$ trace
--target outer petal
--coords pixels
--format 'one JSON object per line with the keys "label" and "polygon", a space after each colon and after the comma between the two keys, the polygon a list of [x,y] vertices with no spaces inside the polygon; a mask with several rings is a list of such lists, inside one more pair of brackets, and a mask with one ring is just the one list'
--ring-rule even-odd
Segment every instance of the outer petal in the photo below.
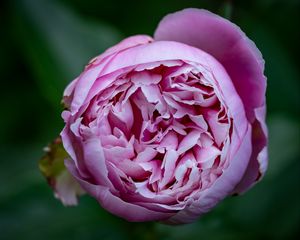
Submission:
{"label": "outer petal", "polygon": [[84,141],[81,136],[76,136],[71,129],[70,125],[71,121],[70,122],[70,118],[65,127],[61,133],[62,142],[65,149],[71,158],[74,162],[79,171],[81,176],[87,178],[91,176],[93,177],[93,180],[100,184],[107,186],[112,186],[112,185],[108,178],[108,173],[105,161],[103,154],[103,149],[102,151],[100,140],[94,136],[89,138],[89,139]]}
{"label": "outer petal", "polygon": [[76,79],[75,79],[70,83],[68,85],[65,89],[63,94],[63,98],[62,101],[64,105],[66,108],[70,108],[70,105],[72,101],[73,97],[74,90],[76,86],[78,79],[77,77]]}
{"label": "outer petal", "polygon": [[86,67],[85,71],[76,79],[72,82],[70,84],[67,88],[64,94],[66,98],[66,105],[71,105],[71,111],[74,112],[78,111],[79,107],[83,104],[85,99],[94,83],[101,73],[105,68],[106,64],[120,51],[139,45],[148,43],[152,41],[151,37],[144,35],[136,35],[138,36],[133,36],[125,39],[118,44],[108,49],[104,53],[93,59],[90,62]]}
{"label": "outer petal", "polygon": [[153,40],[150,36],[144,35],[135,35],[137,36],[132,36],[125,39],[116,45],[108,49],[101,55],[100,56],[104,57],[107,55],[118,52],[123,50],[134,46],[146,44],[153,41]]}
{"label": "outer petal", "polygon": [[244,192],[252,186],[258,181],[260,180],[266,171],[268,163],[267,142],[267,128],[265,122],[265,107],[255,109],[255,115],[257,119],[253,125],[253,130],[252,139],[253,149],[250,161],[246,171],[242,179],[233,192],[233,194],[239,194]]}
{"label": "outer petal", "polygon": [[230,76],[245,106],[248,118],[253,120],[254,116],[254,108],[258,107],[263,105],[265,97],[266,81],[265,77],[263,73],[264,67],[264,61],[260,52],[252,41],[248,39],[238,26],[225,19],[206,10],[192,9],[187,9],[168,15],[161,21],[155,33],[154,37],[156,41],[164,40],[181,42],[201,49],[215,57],[225,68]]}
{"label": "outer petal", "polygon": [[66,166],[71,173],[77,180],[83,188],[99,201],[100,205],[104,208],[110,212],[123,218],[129,221],[152,221],[166,219],[175,214],[173,213],[161,212],[157,211],[153,211],[141,206],[134,204],[129,203],[124,201],[117,196],[113,195],[110,190],[106,187],[89,183],[81,178],[77,172],[76,167],[72,161],[65,161]]}
{"label": "outer petal", "polygon": [[87,177],[89,176],[89,174],[83,162],[79,160],[83,158],[82,148],[82,144],[80,140],[79,141],[75,135],[74,135],[70,129],[70,125],[67,121],[66,125],[62,131],[60,135],[61,135],[62,140],[64,148],[67,152],[71,158],[76,164],[79,170],[81,175]]}

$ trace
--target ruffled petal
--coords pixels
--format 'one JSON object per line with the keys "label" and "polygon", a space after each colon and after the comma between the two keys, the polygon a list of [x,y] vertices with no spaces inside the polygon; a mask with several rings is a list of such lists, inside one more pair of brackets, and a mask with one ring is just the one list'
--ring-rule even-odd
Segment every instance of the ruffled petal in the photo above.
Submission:
{"label": "ruffled petal", "polygon": [[[214,57],[199,49],[181,43],[168,41],[157,41],[144,45],[140,45],[133,48],[127,49],[119,53],[117,57],[112,59],[106,67],[102,74],[109,74],[121,69],[125,69],[137,65],[160,61],[180,60],[186,61],[190,63],[197,64],[196,68],[200,71],[205,71],[210,79],[213,81],[217,81],[216,83],[224,96],[224,100],[229,109],[233,119],[235,119],[235,124],[239,126],[238,131],[241,133],[238,135],[244,135],[247,127],[247,124],[244,107],[240,97],[237,93],[232,82],[232,81],[224,68]],[[176,101],[171,102],[171,98],[166,96],[165,100],[169,100],[168,105]],[[179,115],[183,115],[183,111],[179,111]],[[179,108],[179,105],[175,106]]]}
{"label": "ruffled petal", "polygon": [[245,172],[247,165],[248,165],[252,150],[251,143],[251,134],[252,132],[250,124],[248,126],[247,132],[241,144],[239,149],[233,158],[229,167],[225,169],[221,177],[217,179],[211,187],[199,193],[197,199],[194,195],[195,200],[194,200],[184,209],[180,211],[174,216],[167,220],[167,223],[172,224],[176,224],[187,223],[195,221],[201,214],[208,212],[212,208],[220,201],[226,197],[227,195],[231,193],[242,177]]}

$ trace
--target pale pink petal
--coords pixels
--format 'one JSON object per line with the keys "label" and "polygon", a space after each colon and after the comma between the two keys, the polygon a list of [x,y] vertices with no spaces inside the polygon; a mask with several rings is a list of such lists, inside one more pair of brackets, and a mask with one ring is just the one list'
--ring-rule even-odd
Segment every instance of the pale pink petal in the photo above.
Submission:
{"label": "pale pink petal", "polygon": [[175,132],[173,131],[169,131],[162,139],[159,145],[158,149],[162,148],[171,149],[177,149],[178,145],[178,138]]}
{"label": "pale pink petal", "polygon": [[126,124],[128,130],[130,130],[132,127],[134,122],[133,113],[132,107],[130,102],[128,101],[127,101],[122,104],[121,103],[117,103],[116,105],[112,107],[112,113],[119,119]]}
{"label": "pale pink petal", "polygon": [[207,131],[208,127],[208,126],[203,116],[204,115],[191,115],[189,116],[191,120],[205,132]]}
{"label": "pale pink petal", "polygon": [[178,154],[181,154],[185,152],[191,148],[196,145],[201,133],[199,131],[193,130],[186,136],[183,139],[180,143],[178,147]]}
{"label": "pale pink petal", "polygon": [[136,72],[130,79],[135,85],[140,86],[145,85],[158,84],[160,81],[162,77],[161,75],[148,72],[144,71],[140,71],[142,72]]}
{"label": "pale pink petal", "polygon": [[103,150],[107,160],[111,160],[114,164],[117,160],[118,161],[125,158],[130,159],[134,157],[135,156],[133,146],[130,144],[129,144],[125,147],[114,146],[109,148],[104,148]]}
{"label": "pale pink petal", "polygon": [[195,162],[194,162],[188,157],[184,158],[186,159],[181,160],[177,167],[176,168],[174,175],[176,180],[177,180],[178,184],[181,185],[183,181],[183,179],[188,169],[191,168],[195,167]]}
{"label": "pale pink petal", "polygon": [[82,118],[77,118],[74,123],[73,122],[70,126],[70,129],[76,137],[80,137],[80,129]]}
{"label": "pale pink petal", "polygon": [[101,135],[100,137],[102,146],[106,148],[113,147],[113,146],[126,147],[128,143],[127,139],[123,136],[119,137],[119,138],[113,135]]}
{"label": "pale pink petal", "polygon": [[147,172],[137,163],[129,159],[125,159],[127,158],[118,161],[113,162],[116,166],[118,168],[126,174],[128,176],[137,179],[145,178],[147,176]]}
{"label": "pale pink petal", "polygon": [[175,150],[168,150],[166,153],[161,167],[165,170],[164,171],[163,177],[159,183],[159,188],[163,188],[166,184],[168,184],[170,180],[174,177],[174,172],[177,160],[179,155],[178,154]]}
{"label": "pale pink petal", "polygon": [[157,194],[155,192],[151,191],[150,190],[147,185],[148,185],[148,181],[143,181],[145,182],[141,182],[135,183],[136,190],[136,194],[137,193],[146,198],[156,198]]}
{"label": "pale pink petal", "polygon": [[108,135],[112,134],[112,130],[109,123],[107,116],[103,117],[98,120],[98,125],[99,133],[100,131],[103,135],[106,134],[104,135]]}
{"label": "pale pink petal", "polygon": [[152,103],[156,103],[160,101],[162,97],[158,86],[153,84],[151,85],[147,85],[141,86],[141,89],[148,102]]}
{"label": "pale pink petal", "polygon": [[147,162],[151,160],[157,155],[157,151],[150,147],[146,147],[144,151],[138,153],[138,154],[135,160],[133,161],[140,162]]}
{"label": "pale pink petal", "polygon": [[204,148],[200,148],[198,147],[194,149],[196,159],[198,163],[200,163],[201,170],[202,169],[207,169],[212,167],[217,156],[221,155],[221,151],[217,148],[214,146],[209,146],[211,147]]}
{"label": "pale pink petal", "polygon": [[159,160],[153,160],[155,161],[151,161],[153,162],[152,173],[149,179],[149,183],[151,184],[161,179],[162,173],[162,171],[160,167],[161,163],[161,161]]}
{"label": "pale pink petal", "polygon": [[213,135],[216,143],[219,147],[221,144],[225,139],[228,134],[229,130],[229,124],[225,123],[222,123],[218,121],[218,112],[213,110],[208,110],[205,114],[206,117]]}
{"label": "pale pink petal", "polygon": [[207,133],[204,133],[200,135],[200,139],[198,141],[198,145],[201,147],[210,147],[214,142],[212,136],[206,132]]}
{"label": "pale pink petal", "polygon": [[163,95],[164,99],[169,106],[170,107],[172,107],[176,112],[172,115],[176,118],[180,118],[187,114],[194,115],[195,115],[194,109],[190,106],[189,105],[185,105],[176,101],[170,97],[166,96],[168,95]]}
{"label": "pale pink petal", "polygon": [[135,67],[135,69],[137,72],[146,70],[150,70],[160,66],[162,65],[168,67],[180,66],[182,65],[182,61],[180,60],[169,60],[165,61],[159,61],[146,63],[140,64]]}

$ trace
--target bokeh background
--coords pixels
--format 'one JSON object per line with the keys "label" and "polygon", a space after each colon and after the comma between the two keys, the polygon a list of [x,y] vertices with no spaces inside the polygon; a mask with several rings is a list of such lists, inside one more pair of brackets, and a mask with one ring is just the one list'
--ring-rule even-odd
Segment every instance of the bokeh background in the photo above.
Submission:
{"label": "bokeh background", "polygon": [[[251,239],[297,239],[300,230],[300,121],[300,91],[299,44],[300,0],[215,1],[211,0],[167,0],[135,1],[113,0],[104,1],[96,0],[10,0],[2,3],[0,7],[0,54],[0,73],[1,80],[0,107],[0,239],[179,239],[216,239],[220,240]],[[155,223],[129,223],[106,212],[89,196],[81,197],[79,207],[65,207],[56,199],[38,169],[38,160],[43,153],[42,148],[58,135],[63,125],[60,115],[62,109],[60,102],[62,92],[67,83],[77,76],[89,60],[126,36],[142,33],[152,34],[161,18],[167,14],[187,7],[204,8],[227,17],[240,26],[257,45],[262,52],[266,62],[266,75],[268,79],[267,101],[268,105],[268,122],[270,139],[269,148],[270,159],[268,172],[262,182],[241,197],[229,197],[209,213],[193,224],[173,227]]]}

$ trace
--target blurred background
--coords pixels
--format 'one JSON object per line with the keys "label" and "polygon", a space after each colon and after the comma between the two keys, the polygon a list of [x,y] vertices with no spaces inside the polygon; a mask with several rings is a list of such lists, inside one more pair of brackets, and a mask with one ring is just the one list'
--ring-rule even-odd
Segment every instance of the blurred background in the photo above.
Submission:
{"label": "blurred background", "polygon": [[[0,99],[0,239],[152,239],[231,239],[297,239],[300,229],[300,106],[299,30],[297,26],[300,21],[300,0],[255,0],[251,1],[173,0],[132,1],[116,0],[103,1],[95,0],[12,0],[2,2],[0,8],[0,24],[1,28],[0,49],[1,92]],[[267,99],[268,107],[268,122],[270,139],[269,150],[270,159],[268,172],[262,182],[241,197],[229,197],[209,213],[193,224],[175,227],[154,223],[129,223],[106,212],[89,196],[81,197],[79,207],[63,207],[61,203],[53,197],[52,191],[38,170],[38,160],[43,155],[42,148],[58,135],[63,126],[60,114],[62,109],[60,101],[64,87],[83,70],[84,65],[93,57],[97,55],[126,36],[142,33],[152,35],[160,19],[167,14],[187,7],[204,8],[227,17],[240,26],[245,33],[255,42],[265,58],[268,81]]]}

